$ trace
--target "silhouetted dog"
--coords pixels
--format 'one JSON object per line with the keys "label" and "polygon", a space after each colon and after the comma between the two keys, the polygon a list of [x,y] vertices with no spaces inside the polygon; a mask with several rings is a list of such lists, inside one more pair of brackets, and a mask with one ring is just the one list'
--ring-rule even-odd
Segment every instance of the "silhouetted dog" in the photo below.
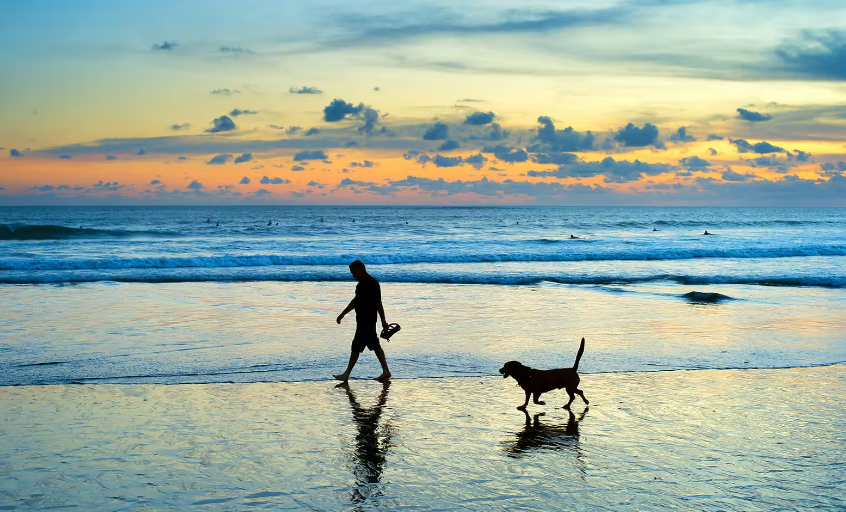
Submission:
{"label": "silhouetted dog", "polygon": [[546,370],[537,370],[524,365],[517,361],[507,362],[499,371],[505,379],[510,376],[514,378],[518,384],[525,392],[525,403],[517,409],[524,411],[528,404],[530,395],[533,395],[534,404],[545,405],[545,402],[539,401],[540,394],[565,387],[570,399],[563,409],[569,409],[577,394],[584,400],[585,404],[589,403],[582,392],[578,387],[580,380],[577,370],[580,359],[584,351],[585,338],[582,338],[573,368]]}

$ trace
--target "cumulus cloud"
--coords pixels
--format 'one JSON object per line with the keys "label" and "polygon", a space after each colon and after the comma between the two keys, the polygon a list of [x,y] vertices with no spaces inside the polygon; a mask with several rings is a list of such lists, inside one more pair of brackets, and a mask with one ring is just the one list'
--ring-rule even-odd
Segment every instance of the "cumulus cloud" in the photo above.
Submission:
{"label": "cumulus cloud", "polygon": [[575,163],[579,160],[578,156],[572,153],[558,152],[553,153],[535,153],[531,155],[532,162],[533,161],[540,164],[548,164],[563,165]]}
{"label": "cumulus cloud", "polygon": [[175,41],[166,41],[161,44],[153,44],[151,48],[152,51],[172,51],[178,47],[179,43]]}
{"label": "cumulus cloud", "polygon": [[235,94],[240,94],[240,91],[236,89],[223,88],[219,88],[211,91],[211,94],[214,95],[229,96]]}
{"label": "cumulus cloud", "polygon": [[170,125],[170,129],[174,131],[179,131],[188,129],[191,127],[190,123],[186,123],[182,124],[175,123]]}
{"label": "cumulus cloud", "polygon": [[12,149],[9,151],[10,157],[23,157],[24,155],[19,150],[15,149]]}
{"label": "cumulus cloud", "polygon": [[163,183],[160,180],[156,179],[154,179],[148,184],[153,185],[157,185]]}
{"label": "cumulus cloud", "polygon": [[305,150],[295,154],[294,159],[295,161],[316,160],[326,160],[328,157],[323,150]]}
{"label": "cumulus cloud", "polygon": [[504,145],[498,145],[493,147],[485,146],[482,150],[483,153],[494,153],[495,158],[503,162],[512,163],[524,162],[529,160],[529,154],[525,149],[519,148],[514,148]]}
{"label": "cumulus cloud", "polygon": [[296,171],[301,171],[305,170],[305,168],[301,166],[297,165],[295,165],[291,167],[291,171],[298,172]]}
{"label": "cumulus cloud", "polygon": [[64,154],[59,156],[60,159],[68,159],[66,160],[72,159],[72,156],[70,155]]}
{"label": "cumulus cloud", "polygon": [[820,167],[823,175],[830,177],[844,173],[846,173],[846,162],[842,161],[835,162],[837,163],[828,162],[821,164]]}
{"label": "cumulus cloud", "polygon": [[324,121],[329,122],[337,122],[357,115],[365,109],[363,102],[357,106],[340,99],[334,99],[328,106],[324,108]]}
{"label": "cumulus cloud", "polygon": [[106,155],[105,160],[110,161],[117,160],[117,157],[113,155]]}
{"label": "cumulus cloud", "polygon": [[117,182],[104,182],[103,180],[99,180],[98,182],[90,186],[92,187],[89,191],[101,192],[104,191],[117,191],[126,187],[126,186],[121,184]]}
{"label": "cumulus cloud", "polygon": [[272,192],[266,189],[262,188],[253,193],[254,196],[261,197],[263,196],[272,194]]}
{"label": "cumulus cloud", "polygon": [[243,115],[254,115],[258,113],[257,111],[248,110],[248,109],[243,110],[235,108],[231,111],[229,115],[235,117],[237,117]]}
{"label": "cumulus cloud", "polygon": [[539,143],[529,149],[533,152],[541,151],[568,152],[588,151],[594,149],[595,138],[589,130],[583,134],[576,131],[571,127],[561,130],[557,129],[552,118],[545,116],[540,116],[537,120],[538,124],[536,140]]}
{"label": "cumulus cloud", "polygon": [[261,180],[260,179],[260,184],[272,184],[276,185],[283,184],[291,184],[290,180],[284,179],[277,177],[272,178],[268,178],[268,176],[263,176]]}
{"label": "cumulus cloud", "polygon": [[678,143],[685,142],[691,142],[696,141],[695,137],[687,133],[686,127],[679,127],[676,132],[672,133],[669,138],[670,141]]}
{"label": "cumulus cloud", "polygon": [[245,153],[235,159],[234,162],[236,164],[249,162],[253,160],[253,157],[251,153]]}
{"label": "cumulus cloud", "polygon": [[479,169],[486,164],[489,160],[481,153],[477,153],[479,154],[469,156],[464,159],[464,163],[471,165],[477,169]]}
{"label": "cumulus cloud", "polygon": [[312,127],[303,134],[306,136],[311,136],[316,135],[320,133],[320,131],[318,128],[314,127]]}
{"label": "cumulus cloud", "polygon": [[250,178],[245,176],[240,180],[239,184],[245,185],[250,184],[251,181]]}
{"label": "cumulus cloud", "polygon": [[743,182],[755,179],[756,175],[749,173],[750,174],[742,173],[738,173],[729,168],[727,168],[722,174],[722,179],[726,181],[735,182]]}
{"label": "cumulus cloud", "polygon": [[601,161],[581,161],[568,165],[561,165],[557,170],[535,171],[528,171],[526,175],[531,177],[586,178],[604,174],[606,182],[623,183],[637,180],[646,175],[656,175],[673,171],[675,167],[664,164],[649,164],[637,160],[633,162],[625,160],[616,161],[611,157],[607,157]]}
{"label": "cumulus cloud", "polygon": [[224,115],[216,118],[212,121],[213,127],[205,131],[208,133],[217,133],[221,132],[232,131],[236,129],[237,127],[230,117]]}
{"label": "cumulus cloud", "polygon": [[228,162],[233,156],[230,154],[218,154],[206,163],[208,165],[222,165]]}
{"label": "cumulus cloud", "polygon": [[449,151],[461,148],[461,146],[458,142],[452,139],[448,139],[441,144],[437,149],[439,151]]}
{"label": "cumulus cloud", "polygon": [[291,87],[289,90],[289,93],[294,94],[309,94],[316,95],[323,94],[323,91],[316,87],[304,86],[300,88]]}
{"label": "cumulus cloud", "polygon": [[468,115],[462,124],[469,125],[482,125],[489,124],[493,122],[496,116],[493,112],[475,112]]}
{"label": "cumulus cloud", "polygon": [[660,142],[658,141],[659,131],[655,125],[646,122],[642,128],[636,126],[632,123],[628,123],[624,128],[620,128],[613,139],[627,147],[640,147],[651,146],[660,147]]}
{"label": "cumulus cloud", "polygon": [[[362,133],[369,136],[373,135],[377,133],[377,125],[379,122],[379,112],[370,107],[365,107],[359,116],[364,120],[364,124],[358,128],[359,133]],[[384,127],[382,127],[380,132],[384,133],[388,130]]]}
{"label": "cumulus cloud", "polygon": [[709,134],[706,139],[706,141],[720,141],[724,140],[724,137],[717,134]]}
{"label": "cumulus cloud", "polygon": [[355,167],[370,168],[378,166],[378,163],[372,162],[374,161],[365,160],[362,162],[352,162],[348,165],[351,167]]}
{"label": "cumulus cloud", "polygon": [[144,156],[148,153],[147,152],[144,148],[142,148],[138,150],[136,154],[138,156]]}
{"label": "cumulus cloud", "polygon": [[739,153],[749,153],[751,152],[759,154],[767,154],[771,153],[786,152],[783,148],[778,147],[764,141],[755,144],[751,144],[747,141],[743,139],[729,139],[729,142],[736,147]]}
{"label": "cumulus cloud", "polygon": [[755,111],[751,111],[743,108],[737,108],[738,117],[741,119],[752,122],[763,122],[771,120],[772,116],[768,114],[763,114]]}
{"label": "cumulus cloud", "polygon": [[445,123],[437,122],[426,130],[423,136],[423,140],[446,140],[448,137],[449,126]]}
{"label": "cumulus cloud", "polygon": [[44,192],[51,191],[55,189],[56,188],[51,185],[47,184],[48,185],[30,187],[28,190],[35,191],[39,191]]}
{"label": "cumulus cloud", "polygon": [[711,164],[707,161],[697,156],[693,156],[689,157],[683,158],[678,162],[681,166],[687,169],[700,170],[709,168]]}

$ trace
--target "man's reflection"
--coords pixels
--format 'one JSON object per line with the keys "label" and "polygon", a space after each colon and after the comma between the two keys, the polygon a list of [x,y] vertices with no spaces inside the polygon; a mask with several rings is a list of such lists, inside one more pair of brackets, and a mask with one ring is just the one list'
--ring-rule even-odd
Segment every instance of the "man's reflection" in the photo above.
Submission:
{"label": "man's reflection", "polygon": [[547,450],[552,451],[572,451],[577,457],[581,455],[579,448],[579,422],[583,419],[589,408],[585,408],[577,417],[572,411],[568,411],[569,417],[566,424],[560,425],[541,423],[540,418],[544,413],[534,414],[533,422],[527,411],[523,411],[525,415],[525,428],[516,434],[516,439],[506,445],[505,449],[510,456],[520,457]]}
{"label": "man's reflection", "polygon": [[362,407],[347,381],[335,387],[343,389],[346,393],[350,403],[357,432],[356,431],[352,470],[356,480],[356,486],[351,498],[353,503],[362,503],[373,497],[377,497],[383,495],[381,480],[386,461],[386,457],[391,445],[393,430],[389,422],[380,427],[380,419],[387,400],[390,381],[384,381],[382,385],[382,389],[376,405],[369,408]]}

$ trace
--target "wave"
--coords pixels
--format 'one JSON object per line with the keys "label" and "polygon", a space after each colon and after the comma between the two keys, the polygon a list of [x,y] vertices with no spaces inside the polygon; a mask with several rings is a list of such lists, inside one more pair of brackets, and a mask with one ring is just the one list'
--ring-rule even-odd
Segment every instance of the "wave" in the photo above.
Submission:
{"label": "wave", "polygon": [[219,268],[277,266],[346,266],[351,260],[360,259],[369,264],[383,265],[398,264],[545,262],[618,261],[661,261],[695,259],[759,259],[824,256],[846,256],[846,245],[832,244],[761,248],[677,248],[657,247],[649,249],[638,248],[623,250],[614,247],[606,250],[543,252],[519,251],[494,253],[437,251],[431,252],[409,252],[397,254],[355,254],[277,255],[235,255],[176,257],[107,258],[97,259],[40,259],[21,258],[0,260],[0,270],[99,270],[173,268]]}
{"label": "wave", "polygon": [[174,236],[174,233],[159,231],[110,230],[105,229],[77,228],[55,225],[0,225],[0,240],[56,240],[76,238],[122,238],[142,236]]}
{"label": "wave", "polygon": [[[586,285],[595,286],[632,285],[663,282],[689,286],[718,285],[746,285],[784,287],[846,288],[846,275],[804,275],[788,276],[766,275],[695,275],[675,273],[658,273],[647,275],[612,275],[526,274],[522,275],[491,273],[451,272],[440,273],[424,272],[399,272],[393,273],[379,272],[379,280],[383,282],[429,284],[492,285],[521,286],[549,283],[568,285]],[[65,271],[37,273],[21,272],[0,275],[0,284],[63,284],[103,282],[152,283],[213,282],[345,282],[350,280],[348,272],[331,272],[316,270],[304,270],[276,272],[256,268],[210,269],[183,271],[171,269],[69,272]]]}

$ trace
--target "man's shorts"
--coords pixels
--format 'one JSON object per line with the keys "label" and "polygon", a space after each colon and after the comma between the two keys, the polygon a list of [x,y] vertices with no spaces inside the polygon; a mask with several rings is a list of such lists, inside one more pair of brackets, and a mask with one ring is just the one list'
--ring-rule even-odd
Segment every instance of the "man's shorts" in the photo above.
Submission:
{"label": "man's shorts", "polygon": [[370,327],[366,327],[358,326],[352,344],[351,351],[360,353],[364,351],[365,347],[372,351],[374,351],[380,348],[380,342],[374,326]]}

